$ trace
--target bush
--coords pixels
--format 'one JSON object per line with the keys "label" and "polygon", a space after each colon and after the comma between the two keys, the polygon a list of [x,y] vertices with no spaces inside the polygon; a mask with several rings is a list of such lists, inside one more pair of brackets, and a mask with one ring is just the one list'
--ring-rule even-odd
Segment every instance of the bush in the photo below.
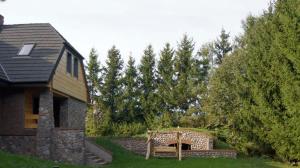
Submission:
{"label": "bush", "polygon": [[111,126],[111,135],[116,136],[123,136],[127,137],[140,134],[145,133],[146,129],[147,129],[146,126],[140,123],[113,123]]}

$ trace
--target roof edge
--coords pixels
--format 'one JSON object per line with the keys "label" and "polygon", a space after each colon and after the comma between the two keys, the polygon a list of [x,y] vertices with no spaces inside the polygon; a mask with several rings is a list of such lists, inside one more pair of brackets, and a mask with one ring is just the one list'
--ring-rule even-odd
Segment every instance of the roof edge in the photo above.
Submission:
{"label": "roof edge", "polygon": [[4,79],[2,80],[9,82],[10,80],[9,75],[8,77],[7,73],[1,63],[0,64],[0,69],[2,69],[2,72],[3,70],[5,77],[6,75],[6,80]]}
{"label": "roof edge", "polygon": [[75,47],[72,46],[66,39],[62,34],[61,35],[57,29],[56,31],[56,28],[49,23],[50,26],[55,33],[62,38],[64,46],[65,45],[69,47],[67,48],[69,48],[75,52],[77,56],[78,55],[81,59],[85,59],[84,58],[75,48]]}
{"label": "roof edge", "polygon": [[63,47],[62,47],[58,57],[52,70],[49,77],[47,82],[50,83],[53,78],[55,72],[58,66],[58,64],[59,64],[64,52],[66,47],[65,46],[64,44]]}

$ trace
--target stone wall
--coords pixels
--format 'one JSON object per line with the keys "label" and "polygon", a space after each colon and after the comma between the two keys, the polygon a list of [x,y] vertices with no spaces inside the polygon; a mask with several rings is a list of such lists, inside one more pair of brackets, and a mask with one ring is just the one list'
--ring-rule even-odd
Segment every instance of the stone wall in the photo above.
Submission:
{"label": "stone wall", "polygon": [[68,128],[77,129],[84,129],[85,127],[85,118],[87,106],[86,103],[83,102],[72,98],[69,98],[68,101]]}
{"label": "stone wall", "polygon": [[135,153],[140,155],[144,155],[145,157],[147,150],[147,146],[146,141],[147,141],[146,139],[138,138],[120,138],[122,139],[118,139],[114,140],[114,142],[120,145],[124,148]]}
{"label": "stone wall", "polygon": [[[236,158],[237,154],[238,153],[234,150],[226,150],[217,149],[213,150],[182,150],[182,156],[185,157],[219,157]],[[137,154],[144,156],[146,155],[147,148],[146,139],[136,138],[122,138],[120,139],[114,140],[114,142],[120,145],[124,148]],[[156,154],[156,156],[161,157],[176,157],[176,154],[174,153],[158,153],[160,154]]]}
{"label": "stone wall", "polygon": [[[193,131],[185,130],[187,131],[180,131],[180,132],[182,135],[182,143],[188,144],[191,145],[191,150],[209,150],[213,149],[213,139],[210,135]],[[154,146],[168,146],[168,145],[177,143],[177,132],[173,131],[169,131],[171,132],[159,132],[154,134],[153,141],[152,141]]]}
{"label": "stone wall", "polygon": [[234,150],[220,150],[222,149],[218,150],[217,149],[213,150],[188,150],[182,151],[183,158],[184,157],[221,157],[232,158],[236,158],[237,154],[238,153]]}
{"label": "stone wall", "polygon": [[52,148],[53,154],[53,159],[59,161],[63,162],[67,162],[75,164],[84,164],[85,148],[85,142],[84,144],[85,139],[84,132],[83,130],[67,129],[63,129],[55,128],[53,131],[53,137],[52,135],[53,144]]}
{"label": "stone wall", "polygon": [[18,154],[35,155],[36,153],[36,136],[0,136],[0,150],[8,151],[9,152]]}
{"label": "stone wall", "polygon": [[37,156],[44,159],[50,159],[52,158],[51,153],[52,155],[51,147],[52,139],[52,129],[54,128],[53,107],[53,94],[47,89],[40,93],[40,101],[39,114],[39,118],[37,132],[37,147],[36,145]]}

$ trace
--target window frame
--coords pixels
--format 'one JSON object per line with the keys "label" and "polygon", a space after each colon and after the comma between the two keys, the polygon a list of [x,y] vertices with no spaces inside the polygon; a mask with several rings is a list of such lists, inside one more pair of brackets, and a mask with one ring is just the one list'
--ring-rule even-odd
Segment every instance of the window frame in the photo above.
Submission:
{"label": "window frame", "polygon": [[73,55],[69,52],[67,52],[66,65],[66,70],[67,74],[73,75],[71,74],[73,74],[72,70],[73,68],[72,64],[73,66]]}
{"label": "window frame", "polygon": [[73,57],[73,76],[76,78],[78,78],[79,74],[79,59],[77,57]]}
{"label": "window frame", "polygon": [[[17,56],[28,56],[32,53],[33,49],[37,46],[36,45],[35,43],[24,43],[20,49],[17,54]],[[29,52],[25,54],[21,54],[21,50],[22,51],[26,49],[24,47],[27,45],[32,45],[32,46],[29,51]]]}

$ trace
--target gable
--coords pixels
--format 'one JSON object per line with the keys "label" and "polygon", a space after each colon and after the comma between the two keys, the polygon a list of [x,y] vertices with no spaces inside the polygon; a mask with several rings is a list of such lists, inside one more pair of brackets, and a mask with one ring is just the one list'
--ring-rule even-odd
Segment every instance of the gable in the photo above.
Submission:
{"label": "gable", "polygon": [[[85,102],[87,102],[87,89],[85,79],[83,66],[83,62],[81,58],[79,58],[67,49],[65,49],[58,64],[56,69],[55,70],[51,83],[54,90],[73,97]],[[68,53],[71,53],[73,60],[75,58],[79,60],[78,63],[78,77],[75,77],[73,73],[73,64],[72,67],[72,72],[70,73],[67,72],[67,61]]]}

